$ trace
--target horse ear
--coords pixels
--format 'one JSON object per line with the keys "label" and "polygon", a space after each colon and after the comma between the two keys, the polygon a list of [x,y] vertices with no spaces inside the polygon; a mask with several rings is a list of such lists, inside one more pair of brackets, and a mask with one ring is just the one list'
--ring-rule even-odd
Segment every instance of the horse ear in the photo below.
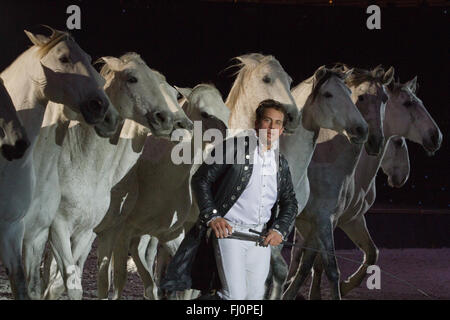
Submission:
{"label": "horse ear", "polygon": [[415,93],[417,89],[417,76],[414,77],[414,78],[409,81],[405,84],[413,93]]}
{"label": "horse ear", "polygon": [[247,55],[242,55],[235,58],[240,61],[244,64],[248,66],[256,67],[258,65],[259,61],[255,58],[254,54],[245,54]]}
{"label": "horse ear", "polygon": [[393,92],[395,87],[395,82],[393,79],[387,86],[386,84],[386,88],[391,92]]}
{"label": "horse ear", "polygon": [[122,64],[123,64],[121,60],[115,57],[109,56],[104,56],[106,57],[102,57],[95,62],[98,63],[102,62],[106,64],[112,71],[117,72],[122,70]]}
{"label": "horse ear", "polygon": [[393,66],[392,66],[384,73],[382,81],[383,85],[388,85],[393,81],[395,70]]}
{"label": "horse ear", "polygon": [[192,89],[190,88],[183,88],[175,86],[173,87],[186,99],[188,99],[189,95],[192,93]]}
{"label": "horse ear", "polygon": [[343,80],[347,79],[352,73],[354,70],[354,68],[350,69],[346,68],[348,69],[344,71],[343,74]]}
{"label": "horse ear", "polygon": [[34,34],[29,31],[25,30],[24,31],[25,33],[31,42],[35,45],[41,47],[45,45],[49,40],[49,38],[43,35]]}
{"label": "horse ear", "polygon": [[323,65],[317,69],[314,74],[315,81],[317,82],[323,77],[324,77],[327,72],[327,70],[325,66],[326,65]]}

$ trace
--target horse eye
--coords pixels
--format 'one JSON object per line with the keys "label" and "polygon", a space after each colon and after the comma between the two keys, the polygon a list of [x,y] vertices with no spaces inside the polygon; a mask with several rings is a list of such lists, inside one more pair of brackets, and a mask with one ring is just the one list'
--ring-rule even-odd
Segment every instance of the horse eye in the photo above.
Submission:
{"label": "horse eye", "polygon": [[201,111],[201,117],[206,119],[209,118],[209,114],[208,113],[203,111],[202,113]]}
{"label": "horse eye", "polygon": [[59,58],[59,61],[62,63],[69,63],[69,58],[67,56],[63,56]]}
{"label": "horse eye", "polygon": [[402,104],[406,107],[408,107],[412,106],[412,102],[408,100],[409,101],[407,101]]}
{"label": "horse eye", "polygon": [[324,93],[324,96],[327,98],[331,98],[333,95],[329,92],[328,91]]}
{"label": "horse eye", "polygon": [[358,96],[358,100],[362,102],[363,100],[364,102],[364,98],[363,95],[359,95],[361,96]]}
{"label": "horse eye", "polygon": [[266,76],[263,77],[263,82],[268,83],[272,82],[271,81],[270,77],[266,75]]}
{"label": "horse eye", "polygon": [[183,98],[183,97],[180,92],[177,92],[177,96],[176,99],[179,100]]}
{"label": "horse eye", "polygon": [[128,83],[137,83],[138,81],[136,77],[132,76],[130,76],[127,80]]}

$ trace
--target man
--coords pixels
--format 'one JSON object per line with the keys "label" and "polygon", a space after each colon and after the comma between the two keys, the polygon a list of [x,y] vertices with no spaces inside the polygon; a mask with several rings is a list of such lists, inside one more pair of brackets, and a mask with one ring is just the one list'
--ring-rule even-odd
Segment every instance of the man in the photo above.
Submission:
{"label": "man", "polygon": [[[287,120],[285,110],[281,104],[273,100],[265,100],[257,107],[255,125],[256,135],[248,134],[234,136],[224,141],[221,148],[216,147],[210,155],[217,156],[214,151],[223,149],[222,159],[211,164],[203,163],[192,177],[191,186],[200,211],[198,223],[186,236],[169,266],[167,273],[161,284],[162,288],[171,291],[192,288],[203,290],[219,289],[218,296],[222,299],[230,300],[241,299],[251,299],[258,300],[264,297],[265,283],[270,267],[270,246],[278,246],[291,231],[298,207],[287,162],[279,152],[278,141]],[[235,231],[249,234],[249,229],[266,232],[263,246],[251,241],[236,239],[226,239]],[[227,160],[230,153],[233,157],[231,165]],[[252,138],[257,141],[253,145],[250,143]],[[207,230],[212,230],[210,236]],[[244,146],[242,151],[239,146]]]}

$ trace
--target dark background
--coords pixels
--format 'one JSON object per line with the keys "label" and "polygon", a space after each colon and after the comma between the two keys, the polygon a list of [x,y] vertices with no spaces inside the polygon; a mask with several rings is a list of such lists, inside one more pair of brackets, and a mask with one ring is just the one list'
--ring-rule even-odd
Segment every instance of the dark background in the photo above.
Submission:
{"label": "dark background", "polygon": [[274,55],[294,80],[293,87],[309,76],[320,66],[340,61],[358,67],[371,68],[379,64],[395,67],[396,75],[403,83],[417,75],[420,86],[418,94],[439,126],[444,136],[442,147],[434,157],[427,157],[423,148],[408,142],[411,162],[411,173],[408,183],[401,189],[390,189],[382,172],[377,182],[377,197],[375,208],[398,208],[411,210],[430,209],[450,213],[449,154],[449,91],[450,87],[449,48],[450,7],[437,7],[419,6],[404,8],[383,5],[381,12],[381,30],[367,30],[365,6],[352,7],[332,6],[305,6],[289,4],[234,3],[179,1],[92,1],[21,1],[1,1],[0,8],[0,70],[4,70],[30,44],[22,29],[36,32],[45,30],[38,24],[47,24],[57,29],[66,30],[67,5],[76,4],[81,7],[82,29],[71,31],[80,46],[95,59],[105,55],[118,56],[128,51],[137,51],[150,66],[162,72],[171,84],[179,86],[192,86],[205,81],[214,83],[226,98],[232,83],[234,69],[223,71],[232,64],[231,58],[245,53],[256,52]]}

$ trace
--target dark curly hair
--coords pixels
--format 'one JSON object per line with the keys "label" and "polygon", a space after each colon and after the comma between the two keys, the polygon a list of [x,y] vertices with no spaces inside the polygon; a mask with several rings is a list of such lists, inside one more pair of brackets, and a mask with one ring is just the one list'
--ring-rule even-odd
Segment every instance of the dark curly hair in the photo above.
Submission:
{"label": "dark curly hair", "polygon": [[288,116],[285,108],[280,102],[270,99],[266,99],[266,100],[261,101],[256,110],[256,121],[259,122],[261,121],[264,115],[264,110],[268,109],[269,108],[275,109],[283,113],[284,117],[283,118],[283,128],[286,124],[288,119]]}

